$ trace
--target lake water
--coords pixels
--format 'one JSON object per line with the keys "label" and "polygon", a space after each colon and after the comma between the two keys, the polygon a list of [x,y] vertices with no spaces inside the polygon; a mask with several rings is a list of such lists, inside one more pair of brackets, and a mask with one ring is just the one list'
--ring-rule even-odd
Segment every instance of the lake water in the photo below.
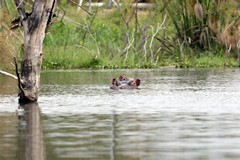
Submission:
{"label": "lake water", "polygon": [[[41,77],[41,87],[38,104],[31,104],[20,107],[17,102],[17,87],[16,80],[0,75],[0,159],[7,160],[31,159],[64,160],[188,160],[240,160],[240,69],[186,69],[165,68],[154,70],[87,70],[65,71],[43,71]],[[109,90],[111,79],[120,75],[141,78],[140,90]]]}

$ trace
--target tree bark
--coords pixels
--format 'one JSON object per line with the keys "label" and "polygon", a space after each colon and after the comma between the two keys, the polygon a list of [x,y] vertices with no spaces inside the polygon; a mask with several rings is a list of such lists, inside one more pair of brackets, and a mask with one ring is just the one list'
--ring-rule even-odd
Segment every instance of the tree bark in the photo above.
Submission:
{"label": "tree bark", "polygon": [[42,51],[43,41],[45,37],[45,32],[50,21],[53,15],[55,4],[56,6],[56,0],[35,0],[33,5],[31,14],[30,15],[25,12],[24,0],[15,0],[16,5],[20,16],[20,23],[22,24],[24,31],[24,48],[25,56],[22,62],[21,67],[21,83],[19,86],[19,103],[37,102],[38,98],[38,94],[40,81],[40,75],[43,55]]}

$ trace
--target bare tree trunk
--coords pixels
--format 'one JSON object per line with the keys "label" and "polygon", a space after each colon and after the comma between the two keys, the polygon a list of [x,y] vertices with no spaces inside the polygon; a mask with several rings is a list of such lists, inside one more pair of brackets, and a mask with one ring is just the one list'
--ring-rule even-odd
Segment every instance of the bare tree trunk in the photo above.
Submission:
{"label": "bare tree trunk", "polygon": [[112,8],[113,5],[113,1],[111,0],[109,0],[108,5],[109,8]]}
{"label": "bare tree trunk", "polygon": [[82,6],[83,0],[79,0],[77,11],[78,13],[80,11],[81,7],[79,6]]}
{"label": "bare tree trunk", "polygon": [[45,1],[41,0],[35,0],[32,8],[32,12],[30,15],[25,12],[24,1],[22,0],[15,0],[15,1],[20,17],[21,24],[23,25],[24,31],[24,45],[25,57],[21,65],[21,82],[19,86],[19,103],[37,102],[38,98],[38,93],[40,81],[40,75],[43,55],[42,50],[43,41],[45,37],[45,32],[48,25],[53,15],[54,7],[56,3],[56,0],[49,0]]}
{"label": "bare tree trunk", "polygon": [[93,11],[92,10],[92,0],[89,0],[89,12]]}

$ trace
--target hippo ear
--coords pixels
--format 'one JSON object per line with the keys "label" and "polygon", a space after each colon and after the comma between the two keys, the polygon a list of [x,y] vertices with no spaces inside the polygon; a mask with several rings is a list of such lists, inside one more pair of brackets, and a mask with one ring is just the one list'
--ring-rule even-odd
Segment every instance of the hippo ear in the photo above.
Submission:
{"label": "hippo ear", "polygon": [[112,85],[115,85],[116,79],[114,77],[112,80]]}
{"label": "hippo ear", "polygon": [[140,79],[136,79],[135,81],[137,86],[139,86],[141,82],[141,80]]}
{"label": "hippo ear", "polygon": [[123,76],[121,74],[119,77],[120,82],[121,81],[123,80]]}

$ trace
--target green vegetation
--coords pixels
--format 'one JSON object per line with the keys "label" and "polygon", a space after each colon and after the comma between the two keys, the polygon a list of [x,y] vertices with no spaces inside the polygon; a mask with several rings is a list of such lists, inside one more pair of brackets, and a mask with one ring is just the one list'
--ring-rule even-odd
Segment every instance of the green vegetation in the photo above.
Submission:
{"label": "green vegetation", "polygon": [[[102,8],[92,8],[93,15],[89,15],[85,11],[81,10],[77,14],[77,7],[67,0],[61,0],[58,5],[56,18],[51,26],[48,30],[44,42],[44,52],[43,69],[49,69],[104,68],[157,68],[163,66],[190,67],[235,67],[239,66],[238,60],[240,52],[238,48],[240,44],[240,32],[238,28],[240,24],[240,14],[238,8],[239,2],[233,0],[227,1],[221,0],[215,1],[209,0],[196,2],[198,0],[172,0],[170,1],[164,0],[160,2],[156,1],[155,7],[148,10],[138,10],[127,0],[123,0],[121,8],[115,7],[110,9],[106,6]],[[8,48],[14,49],[19,55],[21,42],[17,41],[13,46]],[[20,30],[13,32],[20,37],[22,36]],[[6,34],[8,30],[3,28],[0,32]],[[15,41],[8,40],[8,45]],[[10,23],[9,17],[5,24]],[[16,56],[21,60],[21,55]],[[0,37],[0,42],[4,39]],[[12,12],[15,13],[13,7]],[[5,49],[6,53],[6,45],[4,45]],[[13,56],[9,53],[9,57]]]}

